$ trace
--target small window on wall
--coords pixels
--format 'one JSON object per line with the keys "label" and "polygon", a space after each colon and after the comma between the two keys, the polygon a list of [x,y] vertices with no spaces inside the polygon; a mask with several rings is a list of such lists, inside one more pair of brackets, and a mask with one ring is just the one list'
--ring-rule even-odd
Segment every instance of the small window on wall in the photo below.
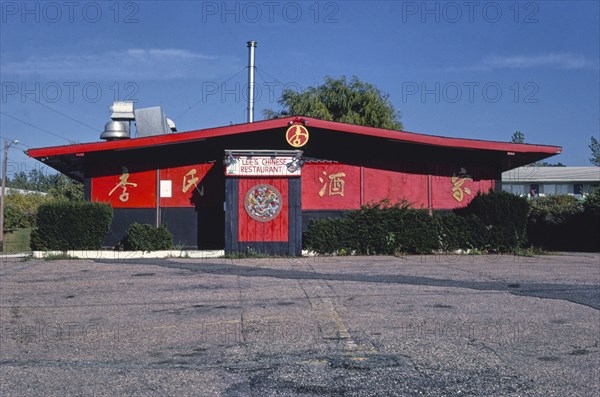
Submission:
{"label": "small window on wall", "polygon": [[523,195],[524,193],[524,189],[523,185],[517,184],[513,185],[512,186],[512,193],[516,195]]}
{"label": "small window on wall", "polygon": [[556,194],[556,185],[554,184],[545,184],[543,187],[544,191],[542,192],[546,195],[549,195]]}
{"label": "small window on wall", "polygon": [[556,187],[555,193],[558,194],[565,194],[569,193],[569,185],[567,184],[557,184]]}
{"label": "small window on wall", "polygon": [[531,184],[530,187],[529,192],[529,196],[532,197],[537,197],[539,194],[539,184]]}
{"label": "small window on wall", "polygon": [[573,193],[576,195],[583,195],[584,191],[583,188],[583,184],[574,184],[574,188]]}

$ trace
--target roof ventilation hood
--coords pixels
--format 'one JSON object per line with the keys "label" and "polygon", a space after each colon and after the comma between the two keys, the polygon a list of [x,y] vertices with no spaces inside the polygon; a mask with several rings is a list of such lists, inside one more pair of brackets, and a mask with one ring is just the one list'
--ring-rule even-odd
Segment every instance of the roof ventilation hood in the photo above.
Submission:
{"label": "roof ventilation hood", "polygon": [[101,135],[100,138],[108,141],[113,140],[127,139],[131,137],[130,136],[129,124],[123,121],[111,121],[106,124],[104,130]]}
{"label": "roof ventilation hood", "polygon": [[169,120],[162,111],[160,106],[140,109],[135,109],[135,120],[137,135],[137,137],[143,137],[168,134],[176,130],[175,125],[172,120]]}
{"label": "roof ventilation hood", "polygon": [[106,123],[104,130],[99,139],[110,140],[129,139],[131,135],[130,130],[131,130],[130,125],[131,121],[134,120],[134,105],[132,101],[116,101],[110,108],[112,121]]}
{"label": "roof ventilation hood", "polygon": [[111,140],[128,139],[132,137],[131,130],[131,122],[134,121],[136,129],[136,137],[144,137],[168,134],[177,131],[175,124],[172,120],[167,118],[159,106],[139,109],[134,109],[134,103],[131,101],[116,101],[110,108],[112,113],[111,116],[112,121],[108,122],[100,138],[106,140]]}

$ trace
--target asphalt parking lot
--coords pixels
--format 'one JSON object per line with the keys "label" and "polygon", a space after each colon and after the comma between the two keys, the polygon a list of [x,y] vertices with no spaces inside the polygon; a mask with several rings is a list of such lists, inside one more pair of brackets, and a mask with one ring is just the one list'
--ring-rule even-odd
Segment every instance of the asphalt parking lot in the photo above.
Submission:
{"label": "asphalt parking lot", "polygon": [[596,396],[600,386],[600,256],[591,253],[534,257],[492,256],[326,257],[280,259],[174,259],[118,261],[68,260],[3,260],[0,264],[0,396],[547,396]]}

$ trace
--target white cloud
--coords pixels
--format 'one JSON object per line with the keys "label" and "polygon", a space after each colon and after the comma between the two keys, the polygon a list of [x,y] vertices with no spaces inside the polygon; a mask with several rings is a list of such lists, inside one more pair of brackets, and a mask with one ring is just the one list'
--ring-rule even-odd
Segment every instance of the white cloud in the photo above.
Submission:
{"label": "white cloud", "polygon": [[481,66],[493,69],[517,69],[540,68],[563,69],[583,69],[591,66],[591,62],[583,55],[568,53],[546,53],[548,54],[530,55],[517,55],[503,56],[495,55],[484,59]]}
{"label": "white cloud", "polygon": [[46,79],[63,79],[67,78],[76,79],[105,80],[156,80],[189,79],[212,79],[237,70],[243,67],[242,61],[233,57],[221,58],[194,52],[185,49],[169,48],[142,49],[134,48],[115,51],[111,51],[95,54],[57,55],[43,56],[33,55],[23,60],[2,62],[1,67],[2,73],[6,75],[31,76]]}

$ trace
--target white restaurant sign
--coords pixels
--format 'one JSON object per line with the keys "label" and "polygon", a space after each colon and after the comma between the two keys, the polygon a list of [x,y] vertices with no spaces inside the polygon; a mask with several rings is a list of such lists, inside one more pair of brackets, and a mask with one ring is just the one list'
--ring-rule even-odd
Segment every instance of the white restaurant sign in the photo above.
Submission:
{"label": "white restaurant sign", "polygon": [[301,167],[295,166],[294,156],[232,156],[230,162],[226,167],[225,172],[226,176],[301,176]]}

